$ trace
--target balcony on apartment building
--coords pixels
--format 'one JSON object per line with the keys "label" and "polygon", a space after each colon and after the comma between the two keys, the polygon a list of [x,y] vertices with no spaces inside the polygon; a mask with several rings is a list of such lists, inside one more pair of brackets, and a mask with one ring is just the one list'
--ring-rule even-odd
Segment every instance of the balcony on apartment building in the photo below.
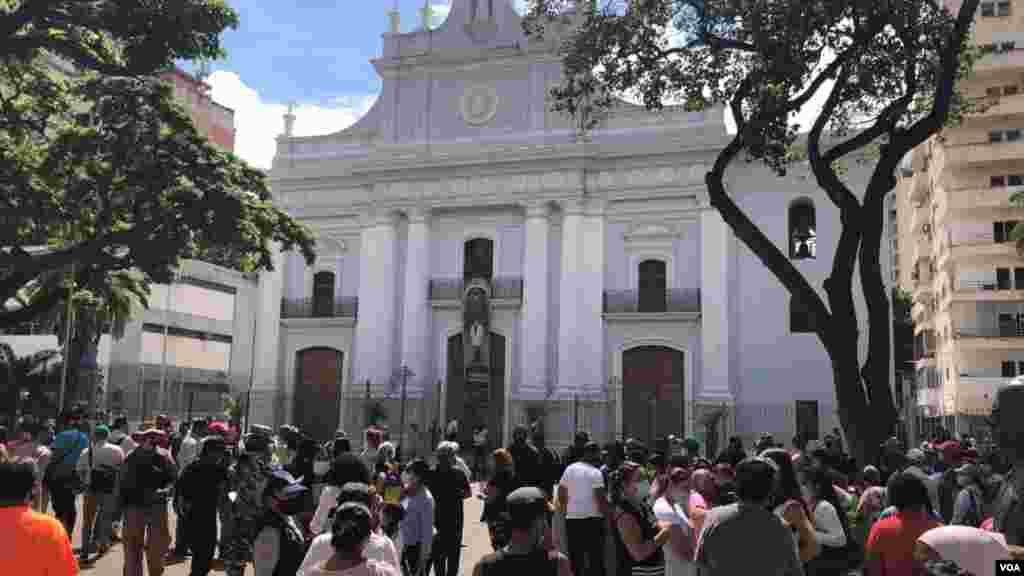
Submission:
{"label": "balcony on apartment building", "polygon": [[358,317],[358,297],[344,297],[329,299],[306,298],[300,299],[281,299],[281,319],[341,318],[350,318],[354,319]]}
{"label": "balcony on apartment building", "polygon": [[[971,188],[952,190],[949,195],[950,211],[963,212],[982,210],[1004,209],[1011,207],[1011,197],[1018,192],[1024,192],[1024,185],[1007,185],[1005,179],[1012,175],[992,177],[1003,179],[994,181],[995,185],[985,188]],[[1022,175],[1013,175],[1015,183]]]}
{"label": "balcony on apartment building", "polygon": [[1024,302],[1024,268],[999,267],[994,270],[979,273],[974,271],[963,271],[957,280],[956,287],[952,294],[952,302]]}
{"label": "balcony on apartment building", "polygon": [[701,297],[700,290],[696,288],[659,290],[650,289],[605,291],[603,297],[603,311],[606,316],[645,314],[682,315],[698,315],[701,310]]}
{"label": "balcony on apartment building", "polygon": [[1004,306],[1006,310],[1017,309],[1024,310],[1024,305],[1018,306],[996,303],[980,303],[975,306],[974,315],[962,318],[954,334],[961,349],[966,351],[977,350],[1003,350],[1024,348],[1024,312],[1007,311],[999,312],[994,311]]}
{"label": "balcony on apartment building", "polygon": [[1024,141],[1021,128],[1010,128],[991,131],[988,137],[988,141],[950,146],[945,158],[949,164],[955,166],[973,166],[1018,160],[1024,157]]}
{"label": "balcony on apartment building", "polygon": [[[460,305],[466,289],[467,281],[462,278],[433,278],[429,279],[428,298],[434,306],[455,306]],[[521,305],[523,296],[523,277],[505,276],[491,279],[490,284],[491,291],[490,299],[494,305],[508,305],[517,306]]]}
{"label": "balcony on apartment building", "polygon": [[1008,220],[988,223],[972,223],[968,225],[953,224],[950,234],[951,255],[954,260],[964,261],[969,259],[1016,256],[1015,244],[1010,240],[1011,233],[1017,221]]}

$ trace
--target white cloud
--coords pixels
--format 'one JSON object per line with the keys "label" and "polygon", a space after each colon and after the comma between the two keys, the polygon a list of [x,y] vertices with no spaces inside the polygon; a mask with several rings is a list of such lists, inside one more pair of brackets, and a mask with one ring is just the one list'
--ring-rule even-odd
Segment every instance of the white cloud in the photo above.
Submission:
{"label": "white cloud", "polygon": [[[212,73],[207,80],[211,87],[211,95],[215,101],[234,110],[236,132],[235,153],[254,166],[269,170],[276,150],[275,138],[283,132],[284,126],[283,116],[287,109],[286,103],[269,101],[262,98],[258,92],[249,86],[235,72],[219,70]],[[376,99],[375,95],[356,95],[337,96],[325,104],[297,103],[295,111],[295,136],[307,136],[332,133],[348,127],[365,114]]]}

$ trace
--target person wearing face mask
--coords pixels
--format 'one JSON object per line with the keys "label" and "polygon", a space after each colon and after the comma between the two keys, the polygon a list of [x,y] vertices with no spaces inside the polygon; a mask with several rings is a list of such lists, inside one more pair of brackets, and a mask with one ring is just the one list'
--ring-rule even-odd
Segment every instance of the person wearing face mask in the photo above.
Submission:
{"label": "person wearing face mask", "polygon": [[645,503],[641,488],[641,466],[634,462],[627,462],[612,474],[612,525],[618,552],[619,564],[615,573],[620,576],[663,576],[665,572],[665,561],[663,547],[669,540],[672,530],[670,522],[658,520],[649,506]]}
{"label": "person wearing face mask", "polygon": [[456,576],[459,568],[464,524],[464,501],[472,495],[468,475],[455,465],[455,452],[457,444],[446,441],[439,444],[436,451],[437,463],[436,469],[428,476],[426,483],[430,492],[435,499],[435,521],[437,532],[434,542],[433,568],[435,576]]}
{"label": "person wearing face mask", "polygon": [[321,534],[329,528],[330,514],[339,503],[339,496],[343,486],[352,482],[370,485],[372,478],[371,472],[359,457],[351,453],[345,453],[337,457],[332,464],[326,478],[327,485],[320,494],[317,508],[310,525],[311,532],[315,534]]}
{"label": "person wearing face mask", "polygon": [[258,522],[257,535],[253,544],[253,560],[255,576],[290,576],[296,574],[305,556],[306,550],[305,540],[293,517],[301,512],[306,499],[308,488],[296,480],[292,475],[282,468],[274,468],[265,479],[263,494],[264,511]]}
{"label": "person wearing face mask", "polygon": [[960,490],[955,501],[951,524],[965,526],[980,527],[984,516],[985,490],[980,469],[974,463],[968,463],[956,469],[957,481]]}
{"label": "person wearing face mask", "polygon": [[140,435],[140,441],[137,447],[127,455],[121,468],[120,502],[125,518],[124,535],[124,576],[143,576],[142,558],[145,550],[148,572],[152,576],[161,576],[165,568],[164,555],[170,542],[167,502],[170,488],[177,478],[177,468],[169,452],[158,447],[165,433],[156,429],[148,429]]}
{"label": "person wearing face mask", "polygon": [[557,574],[557,576],[572,576],[573,572],[568,558],[550,548],[550,520],[553,512],[543,491],[533,487],[523,487],[511,492],[506,499],[509,531],[509,540],[506,546],[482,558],[474,567],[473,576],[520,576],[528,574]]}
{"label": "person wearing face mask", "polygon": [[428,573],[434,534],[435,504],[434,498],[424,481],[430,474],[429,465],[423,459],[416,459],[409,464],[401,476],[405,495],[401,503],[405,513],[400,525],[402,547],[401,560],[405,573],[410,576],[424,576]]}
{"label": "person wearing face mask", "polygon": [[693,529],[688,517],[687,508],[690,493],[689,486],[690,475],[687,459],[683,456],[673,456],[670,460],[660,498],[656,500],[653,508],[656,519],[660,522],[667,522],[670,526],[669,546],[667,549],[665,571],[665,576],[694,576],[697,570],[692,562],[693,554]]}
{"label": "person wearing face mask", "polygon": [[210,571],[217,540],[217,513],[227,496],[228,470],[225,462],[226,444],[223,439],[217,436],[212,436],[203,440],[198,460],[193,461],[182,473],[177,483],[176,490],[179,514],[178,523],[184,526],[182,533],[188,534],[190,546],[194,554],[191,563],[191,576],[206,576]]}

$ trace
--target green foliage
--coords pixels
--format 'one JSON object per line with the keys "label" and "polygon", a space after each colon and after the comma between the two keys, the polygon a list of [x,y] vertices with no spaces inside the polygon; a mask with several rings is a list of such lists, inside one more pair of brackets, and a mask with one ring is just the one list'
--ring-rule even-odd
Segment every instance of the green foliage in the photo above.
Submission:
{"label": "green foliage", "polygon": [[[149,282],[168,282],[181,259],[206,258],[245,271],[272,270],[273,242],[286,250],[296,248],[312,263],[314,242],[310,231],[273,205],[264,173],[212,145],[195,128],[186,112],[174,101],[170,86],[158,78],[179,59],[208,59],[222,55],[219,35],[225,28],[237,26],[237,15],[221,0],[186,0],[170,4],[116,0],[84,3],[69,1],[0,3],[0,219],[0,303],[20,295],[22,307],[0,312],[0,327],[27,320],[53,309],[67,292],[65,284],[73,262],[76,289],[99,295],[115,283],[144,304]],[[140,276],[108,278],[108,274],[136,270]]]}

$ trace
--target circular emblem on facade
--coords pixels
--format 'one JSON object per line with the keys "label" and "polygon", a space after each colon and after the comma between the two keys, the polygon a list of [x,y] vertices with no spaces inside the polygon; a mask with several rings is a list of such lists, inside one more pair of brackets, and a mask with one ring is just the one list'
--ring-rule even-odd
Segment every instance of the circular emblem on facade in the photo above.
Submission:
{"label": "circular emblem on facade", "polygon": [[493,87],[485,85],[479,85],[468,87],[462,97],[460,105],[462,117],[467,124],[479,126],[490,122],[496,114],[498,106],[498,96]]}

